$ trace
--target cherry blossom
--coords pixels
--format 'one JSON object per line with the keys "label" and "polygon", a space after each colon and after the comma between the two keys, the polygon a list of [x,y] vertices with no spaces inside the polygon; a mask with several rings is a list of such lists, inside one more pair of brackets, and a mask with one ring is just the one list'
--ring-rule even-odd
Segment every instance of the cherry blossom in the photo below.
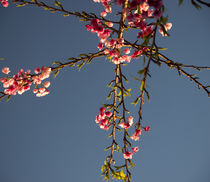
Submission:
{"label": "cherry blossom", "polygon": [[[166,31],[166,32],[171,29],[172,25],[172,23],[166,23],[168,24],[164,25],[164,27]],[[163,28],[159,28],[159,31],[162,36],[166,36],[168,35],[164,33],[162,29]]]}
{"label": "cherry blossom", "polygon": [[145,129],[144,130],[147,132],[151,129],[149,128],[151,127],[147,126],[143,128]]}
{"label": "cherry blossom", "polygon": [[135,132],[130,138],[135,141],[139,140],[139,135],[141,135],[142,130],[140,129],[136,129]]}
{"label": "cherry blossom", "polygon": [[8,0],[0,0],[1,3],[4,8],[5,6],[5,8],[9,6]]}
{"label": "cherry blossom", "polygon": [[133,153],[128,151],[126,151],[123,155],[124,158],[127,159],[132,159],[132,157]]}
{"label": "cherry blossom", "polygon": [[96,116],[95,122],[98,124],[101,129],[108,130],[109,128],[109,120],[112,115],[113,114],[109,111],[107,111],[105,112],[106,109],[103,107],[101,107],[100,110],[99,114]]}
{"label": "cherry blossom", "polygon": [[139,148],[137,147],[133,147],[135,148],[132,148],[133,153],[136,154],[136,152],[140,151],[139,150]]}
{"label": "cherry blossom", "polygon": [[[32,84],[34,84],[36,88],[33,91],[33,93],[35,93],[37,97],[44,96],[48,94],[49,94],[49,90],[46,89],[50,86],[50,82],[48,81],[42,84],[42,80],[43,80],[50,77],[49,76],[51,72],[51,68],[43,67],[41,68],[36,68],[34,72],[36,73],[36,75],[32,75],[30,70],[28,70],[24,72],[23,69],[20,69],[17,74],[13,75],[14,76],[0,78],[0,82],[2,82],[4,89],[5,87],[4,93],[8,95],[16,95],[17,93],[20,95],[27,91],[31,89]],[[6,67],[2,69],[2,71],[4,74],[8,74],[10,73],[10,69],[7,67]]]}
{"label": "cherry blossom", "polygon": [[10,71],[9,67],[6,67],[2,68],[2,73],[7,74],[11,73],[10,72]]}

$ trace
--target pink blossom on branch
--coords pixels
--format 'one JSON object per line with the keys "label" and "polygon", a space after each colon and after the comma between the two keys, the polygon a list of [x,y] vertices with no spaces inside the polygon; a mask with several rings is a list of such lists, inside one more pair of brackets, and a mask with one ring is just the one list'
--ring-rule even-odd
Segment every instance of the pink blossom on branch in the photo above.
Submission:
{"label": "pink blossom on branch", "polygon": [[136,154],[136,152],[140,151],[139,150],[139,148],[137,147],[133,147],[135,148],[132,148],[133,153]]}
{"label": "pink blossom on branch", "polygon": [[[172,25],[172,23],[166,23],[168,24],[164,25],[164,27],[166,31],[166,32],[171,29]],[[166,36],[168,35],[164,33],[162,28],[159,28],[159,31],[162,36]]]}
{"label": "pink blossom on branch", "polygon": [[149,128],[151,127],[147,126],[143,128],[145,129],[144,130],[147,132],[151,129]]}
{"label": "pink blossom on branch", "polygon": [[123,155],[124,158],[127,159],[132,159],[132,157],[133,153],[128,151],[126,151]]}
{"label": "pink blossom on branch", "polygon": [[[34,94],[35,92],[37,97],[44,96],[48,94],[49,94],[49,90],[45,89],[48,88],[50,86],[50,82],[48,81],[42,84],[42,80],[48,78],[51,72],[51,68],[43,67],[40,69],[41,68],[36,68],[35,71],[36,75],[32,75],[30,74],[30,70],[28,70],[24,72],[23,69],[20,69],[17,74],[13,75],[12,77],[4,78],[0,78],[0,82],[2,82],[4,89],[5,87],[4,93],[8,95],[16,95],[17,93],[20,95],[27,91],[31,89],[32,84],[35,84],[35,87],[38,87],[34,90],[33,91]],[[9,68],[7,67],[6,67],[2,69],[2,72],[5,74],[9,74],[10,72]],[[44,85],[44,89],[43,87]]]}
{"label": "pink blossom on branch", "polygon": [[100,110],[99,114],[97,115],[95,121],[99,126],[101,129],[108,130],[109,128],[109,120],[112,115],[113,114],[109,111],[105,111],[107,110],[103,107],[101,107]]}
{"label": "pink blossom on branch", "polygon": [[0,0],[1,3],[4,8],[5,6],[5,8],[9,6],[8,0]]}
{"label": "pink blossom on branch", "polygon": [[2,73],[7,74],[11,73],[10,72],[10,71],[9,67],[5,67],[2,69]]}
{"label": "pink blossom on branch", "polygon": [[139,135],[141,135],[142,130],[140,129],[136,129],[135,132],[130,138],[135,141],[139,140]]}
{"label": "pink blossom on branch", "polygon": [[119,123],[119,126],[122,128],[127,129],[131,127],[133,123],[133,118],[134,117],[130,116],[128,117],[128,121],[123,122]]}

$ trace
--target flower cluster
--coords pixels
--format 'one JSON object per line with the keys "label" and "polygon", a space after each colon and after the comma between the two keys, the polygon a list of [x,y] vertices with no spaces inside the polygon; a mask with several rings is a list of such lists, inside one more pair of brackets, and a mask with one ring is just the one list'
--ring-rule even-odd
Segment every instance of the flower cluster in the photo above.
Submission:
{"label": "flower cluster", "polygon": [[107,15],[107,13],[111,13],[112,12],[111,5],[108,3],[112,0],[94,0],[92,1],[100,3],[101,2],[105,9],[105,10],[101,12],[101,16],[104,17],[108,16]]}
{"label": "flower cluster", "polygon": [[3,7],[8,7],[9,5],[8,0],[0,0],[0,4],[1,3]]}
{"label": "flower cluster", "polygon": [[134,147],[133,149],[132,147],[132,152],[128,151],[126,151],[123,155],[124,158],[127,159],[132,159],[132,155],[135,154],[137,154],[135,153],[139,151],[139,148],[138,147]]}
{"label": "flower cluster", "polygon": [[[125,62],[130,63],[131,59],[136,58],[144,52],[146,48],[135,50],[132,55],[127,55],[131,52],[129,48],[125,48],[124,51],[120,51],[121,48],[125,46],[123,38],[117,39],[112,38],[111,35],[112,32],[104,26],[110,27],[114,26],[112,22],[107,22],[106,21],[104,25],[100,20],[95,18],[95,19],[91,20],[90,24],[87,24],[86,27],[89,32],[90,29],[93,33],[97,33],[100,42],[98,45],[98,49],[101,50],[105,46],[104,54],[110,59],[111,59],[114,64],[119,64]],[[128,2],[128,8],[122,10],[122,14],[125,11],[128,25],[135,28],[140,29],[140,31],[137,35],[137,38],[143,38],[149,35],[153,32],[153,26],[149,23],[145,22],[147,18],[154,18],[159,19],[162,15],[162,11],[163,7],[162,0],[133,0]],[[106,10],[101,12],[101,17],[105,17],[107,12],[111,13],[111,7],[109,4],[110,0],[94,0],[92,1],[102,3]],[[170,29],[172,25],[171,23],[167,23],[164,27],[166,31]],[[159,28],[159,32],[160,32],[162,36],[167,36],[162,29],[163,28]],[[125,0],[116,0],[117,5],[121,5]]]}
{"label": "flower cluster", "polygon": [[108,130],[109,128],[109,120],[112,115],[113,114],[109,111],[105,111],[105,109],[106,108],[102,107],[101,106],[99,114],[96,116],[96,120],[94,121],[97,123],[101,129]]}
{"label": "flower cluster", "polygon": [[142,130],[140,129],[136,129],[134,133],[130,138],[135,141],[139,140],[139,135],[141,135]]}
{"label": "flower cluster", "polygon": [[[166,23],[168,24],[164,25],[164,27],[167,33],[167,30],[170,30],[172,26],[172,23]],[[167,36],[167,34],[165,34],[162,28],[159,28],[159,31],[162,36]]]}
{"label": "flower cluster", "polygon": [[132,126],[133,122],[133,118],[131,115],[129,118],[128,116],[128,121],[122,122],[119,124],[120,127],[126,129],[130,128]]}
{"label": "flower cluster", "polygon": [[[8,76],[6,77],[0,78],[0,82],[2,83],[4,88],[5,88],[4,93],[8,95],[16,95],[17,93],[20,95],[29,90],[30,90],[32,84],[36,85],[35,86],[35,89],[32,91],[37,94],[36,95],[37,97],[44,96],[48,94],[49,94],[49,90],[47,89],[50,85],[50,82],[48,81],[44,83],[42,83],[42,81],[49,77],[51,72],[51,68],[46,67],[38,68],[38,67],[34,70],[35,74],[36,75],[32,75],[30,70],[28,70],[24,72],[23,69],[19,70],[17,74],[13,75],[12,77]],[[10,73],[10,69],[8,67],[4,67],[1,72],[8,75]]]}
{"label": "flower cluster", "polygon": [[[112,32],[108,29],[106,29],[99,19],[92,19],[89,25],[88,23],[86,26],[87,31],[91,30],[92,33],[97,33],[97,35],[99,38],[100,42],[98,45],[98,49],[101,50],[105,45],[106,49],[104,50],[104,54],[108,56],[112,61],[114,64],[119,64],[125,62],[130,62],[131,58],[134,58],[140,55],[143,52],[134,51],[133,55],[130,56],[126,55],[130,53],[130,49],[129,48],[125,48],[124,50],[124,54],[120,53],[119,49],[123,46],[124,46],[124,40],[123,38],[119,38],[115,39],[114,38],[110,38]],[[110,22],[109,22],[106,24],[110,27],[114,25]],[[139,52],[138,53],[138,54],[135,53]]]}

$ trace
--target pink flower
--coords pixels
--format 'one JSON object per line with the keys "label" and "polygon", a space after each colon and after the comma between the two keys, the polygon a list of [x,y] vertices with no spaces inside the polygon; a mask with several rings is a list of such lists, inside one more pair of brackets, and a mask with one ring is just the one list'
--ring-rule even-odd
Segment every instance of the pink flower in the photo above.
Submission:
{"label": "pink flower", "polygon": [[18,75],[22,75],[23,73],[23,69],[21,69],[18,71]]}
{"label": "pink flower", "polygon": [[112,113],[108,111],[106,113],[105,110],[107,110],[103,107],[101,107],[100,110],[99,115],[97,115],[95,121],[99,126],[101,129],[108,130],[109,128],[109,118],[111,117]]}
{"label": "pink flower", "polygon": [[8,81],[7,78],[0,78],[0,82],[4,83]]}
{"label": "pink flower", "polygon": [[130,52],[130,48],[125,48],[124,50],[125,54],[129,54]]}
{"label": "pink flower", "polygon": [[136,152],[140,151],[139,150],[139,148],[137,147],[133,147],[135,148],[132,148],[133,153],[136,154]]}
{"label": "pink flower", "polygon": [[45,88],[48,88],[50,86],[50,82],[48,81],[47,81],[43,84]]}
{"label": "pink flower", "polygon": [[2,73],[6,74],[10,73],[10,71],[9,67],[5,67],[2,69]]}
{"label": "pink flower", "polygon": [[145,2],[141,4],[140,5],[140,11],[142,12],[143,11],[147,11],[149,9],[149,5]]}
{"label": "pink flower", "polygon": [[107,117],[111,117],[112,115],[113,114],[109,111],[105,112],[105,114]]}
{"label": "pink flower", "polygon": [[107,26],[109,27],[113,27],[113,23],[111,22],[107,22]]}
{"label": "pink flower", "polygon": [[28,85],[27,85],[23,87],[24,89],[24,91],[26,91],[30,90],[30,86]]}
{"label": "pink flower", "polygon": [[8,4],[8,0],[0,0],[0,1],[2,4],[2,6],[6,8],[7,6],[8,8],[9,2]]}
{"label": "pink flower", "polygon": [[138,58],[136,57],[142,54],[142,50],[136,50],[136,52],[135,50],[131,56],[131,58]]}
{"label": "pink flower", "polygon": [[101,43],[98,44],[98,48],[100,51],[103,47],[103,44]]}
{"label": "pink flower", "polygon": [[138,141],[139,140],[139,136],[134,134],[130,137],[130,138],[135,141]]}
{"label": "pink flower", "polygon": [[[166,31],[166,32],[171,29],[172,25],[172,23],[166,23],[168,24],[164,25],[164,27]],[[162,29],[163,28],[159,28],[159,31],[162,36],[166,36],[168,35],[164,33]]]}
{"label": "pink flower", "polygon": [[111,6],[107,6],[106,5],[105,10],[107,13],[112,13],[112,9]]}
{"label": "pink flower", "polygon": [[42,93],[44,93],[46,89],[44,88],[39,88],[39,92]]}
{"label": "pink flower", "polygon": [[134,117],[130,116],[128,118],[128,122],[131,126],[133,123],[133,118]]}
{"label": "pink flower", "polygon": [[126,129],[130,128],[131,125],[127,122],[123,122],[119,124],[120,127]]}
{"label": "pink flower", "polygon": [[136,135],[141,135],[142,130],[140,129],[136,129],[135,132]]}
{"label": "pink flower", "polygon": [[100,108],[100,113],[104,113],[105,112],[105,108],[103,107]]}
{"label": "pink flower", "polygon": [[34,71],[36,73],[34,74],[39,74],[41,71],[42,70],[38,67],[36,67]]}
{"label": "pink flower", "polygon": [[149,128],[151,127],[147,126],[143,128],[145,129],[144,130],[147,132],[151,129]]}
{"label": "pink flower", "polygon": [[104,54],[109,54],[110,50],[109,52],[109,49],[105,49],[104,52]]}
{"label": "pink flower", "polygon": [[141,135],[142,130],[140,129],[136,129],[135,132],[130,138],[135,141],[139,140],[139,135]]}
{"label": "pink flower", "polygon": [[127,159],[132,159],[132,157],[133,153],[128,151],[126,151],[123,155],[124,158]]}
{"label": "pink flower", "polygon": [[106,11],[102,11],[101,14],[102,17],[106,17],[107,16],[107,12]]}
{"label": "pink flower", "polygon": [[38,92],[38,89],[33,89],[33,92],[34,94]]}

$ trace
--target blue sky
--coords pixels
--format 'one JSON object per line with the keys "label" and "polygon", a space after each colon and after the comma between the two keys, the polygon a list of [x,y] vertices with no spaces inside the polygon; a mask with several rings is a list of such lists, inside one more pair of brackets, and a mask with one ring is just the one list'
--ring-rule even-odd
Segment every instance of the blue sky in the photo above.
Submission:
{"label": "blue sky", "polygon": [[[115,65],[102,59],[98,59],[86,66],[79,72],[75,69],[67,68],[62,70],[56,79],[51,77],[50,95],[42,98],[37,98],[30,91],[21,96],[15,96],[7,103],[1,101],[0,108],[1,113],[0,122],[0,181],[5,182],[83,182],[104,181],[100,175],[100,168],[106,156],[106,152],[102,151],[112,142],[107,138],[107,132],[99,129],[95,122],[95,117],[101,104],[105,103],[108,90],[106,86],[114,77],[113,70]],[[210,104],[206,92],[197,89],[196,85],[183,76],[179,77],[176,70],[171,70],[164,66],[158,67],[154,65],[150,69],[152,77],[149,81],[149,88],[151,95],[151,102],[144,105],[143,112],[143,124],[151,126],[151,132],[143,134],[140,141],[135,144],[141,149],[134,157],[135,166],[133,170],[133,181],[160,182],[210,182],[210,147],[209,143],[210,135]],[[70,57],[76,56],[81,53],[96,52],[98,41],[96,35],[86,31],[84,24],[74,17],[64,17],[58,13],[53,14],[36,7],[25,6],[18,9],[12,4],[7,8],[0,7],[0,57],[5,58],[0,63],[0,69],[8,65],[14,74],[21,68],[26,69],[33,69],[38,66],[51,66],[52,62],[58,60],[64,62]],[[209,31],[210,27],[210,9],[204,8],[198,12],[190,3],[186,2],[179,9],[176,1],[166,1],[166,12],[169,16],[169,22],[174,23],[169,38],[158,37],[157,42],[161,47],[169,47],[165,54],[175,61],[209,67],[210,37]],[[62,1],[67,10],[84,10],[88,12],[96,12],[103,7],[88,0]],[[123,69],[130,79],[128,87],[132,87],[134,96],[139,88],[138,83],[132,80],[131,76],[135,74],[139,65],[138,61],[134,61]],[[199,76],[203,82],[208,84],[210,75],[208,71],[202,71]],[[129,106],[132,114],[137,121],[137,108]],[[134,99],[130,98],[127,104]]]}

